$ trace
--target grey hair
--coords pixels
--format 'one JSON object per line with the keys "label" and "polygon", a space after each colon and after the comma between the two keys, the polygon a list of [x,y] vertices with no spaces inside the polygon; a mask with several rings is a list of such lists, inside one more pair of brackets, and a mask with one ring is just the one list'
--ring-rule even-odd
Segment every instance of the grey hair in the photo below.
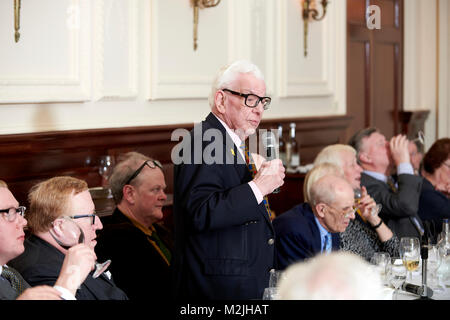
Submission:
{"label": "grey hair", "polygon": [[311,204],[311,189],[314,184],[321,178],[326,175],[330,175],[343,176],[343,172],[341,168],[332,163],[326,162],[314,166],[307,174],[305,178],[303,187],[304,201]]}
{"label": "grey hair", "polygon": [[215,107],[215,95],[217,91],[225,88],[231,85],[236,79],[239,74],[245,73],[249,73],[256,77],[257,79],[264,80],[264,76],[261,70],[253,63],[247,60],[238,60],[230,64],[221,68],[213,81],[211,91],[209,97],[209,102],[211,109]]}
{"label": "grey hair", "polygon": [[[123,188],[127,181],[131,176],[144,162],[152,159],[140,153],[136,152],[128,152],[120,157],[119,161],[114,168],[112,173],[108,181],[108,183],[115,201],[117,205],[122,201],[123,197]],[[133,185],[140,185],[141,182],[138,175],[133,181]]]}
{"label": "grey hair", "polygon": [[329,205],[335,202],[336,197],[342,190],[342,188],[346,188],[344,185],[348,186],[351,189],[347,181],[341,176],[333,174],[327,174],[316,180],[316,182],[311,185],[310,192],[310,202],[311,206],[315,206],[320,203],[324,203]]}

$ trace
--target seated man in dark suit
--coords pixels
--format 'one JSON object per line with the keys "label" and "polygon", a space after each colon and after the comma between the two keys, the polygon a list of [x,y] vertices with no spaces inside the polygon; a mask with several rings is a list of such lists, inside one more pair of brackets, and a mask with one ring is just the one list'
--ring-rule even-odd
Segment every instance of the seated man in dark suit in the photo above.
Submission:
{"label": "seated man in dark suit", "polygon": [[[137,152],[130,152],[116,165],[110,178],[109,183],[117,206],[112,216],[102,218],[105,227],[99,234],[96,251],[100,260],[104,260],[109,258],[113,261],[110,268],[115,277],[116,284],[125,291],[130,299],[144,299],[148,301],[171,299],[171,266],[172,245],[173,241],[168,230],[158,223],[162,220],[163,216],[162,208],[167,197],[164,191],[166,186],[161,164],[157,161]],[[138,275],[140,281],[135,281]]]}
{"label": "seated man in dark suit", "polygon": [[[55,227],[54,222],[63,220],[65,216],[71,219],[80,227],[84,234],[84,243],[93,250],[96,244],[96,230],[101,229],[103,224],[95,214],[95,208],[86,182],[72,177],[56,177],[39,183],[32,187],[29,195],[30,209],[27,215],[28,225],[32,235],[24,241],[25,249],[24,253],[11,261],[10,265],[19,271],[27,282],[32,286],[45,284],[54,286],[68,250],[58,244],[51,234],[50,229]],[[92,271],[80,285],[75,295],[78,300],[117,300],[128,299],[125,293],[115,285],[108,275],[104,273],[96,278],[92,277],[94,271]]]}
{"label": "seated man in dark suit", "polygon": [[321,253],[328,253],[339,248],[339,233],[345,231],[351,219],[355,219],[354,196],[352,187],[341,175],[339,169],[335,165],[324,163],[314,168],[309,172],[305,181],[305,194],[308,202],[303,203],[293,208],[274,219],[273,223],[275,230],[276,238],[275,242],[276,248],[277,268],[282,270],[293,263],[307,259]]}
{"label": "seated man in dark suit", "polygon": [[[349,143],[357,152],[357,159],[364,171],[361,175],[361,185],[365,186],[368,192],[374,199],[378,203],[382,204],[382,209],[380,216],[392,231],[394,231],[398,238],[405,237],[420,237],[420,233],[425,229],[418,215],[418,211],[419,199],[423,181],[420,176],[414,175],[414,171],[410,161],[410,156],[408,148],[409,142],[405,136],[399,135],[394,137],[388,142],[382,134],[375,128],[367,128],[359,131],[351,138]],[[396,182],[392,180],[392,173],[396,173],[398,179]]]}
{"label": "seated man in dark suit", "polygon": [[[95,254],[92,249],[84,244],[79,244],[69,249],[58,277],[53,287],[46,285],[31,287],[23,278],[18,271],[6,265],[9,261],[23,253],[24,249],[23,243],[25,236],[24,231],[27,221],[23,216],[26,208],[19,204],[7,187],[6,183],[0,180],[0,300],[57,300],[61,299],[72,300],[78,287],[84,280],[90,271],[94,268]],[[76,270],[79,272],[72,272]]]}

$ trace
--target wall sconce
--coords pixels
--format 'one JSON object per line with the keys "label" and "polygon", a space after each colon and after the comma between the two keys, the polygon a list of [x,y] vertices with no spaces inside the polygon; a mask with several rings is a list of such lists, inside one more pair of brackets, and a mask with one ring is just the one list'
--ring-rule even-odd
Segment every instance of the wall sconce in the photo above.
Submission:
{"label": "wall sconce", "polygon": [[19,41],[20,37],[19,28],[20,30],[20,14],[21,4],[21,0],[14,0],[14,12],[15,30],[15,41],[16,43]]}
{"label": "wall sconce", "polygon": [[198,25],[198,21],[199,9],[213,7],[217,6],[220,2],[222,0],[192,0],[192,4],[194,9],[194,50],[198,49],[197,48],[197,39]]}
{"label": "wall sconce", "polygon": [[321,1],[322,9],[322,16],[319,17],[319,13],[317,9],[317,5],[316,0],[301,0],[302,2],[302,13],[304,25],[304,55],[306,58],[307,54],[307,41],[308,27],[308,23],[314,21],[312,20],[319,21],[321,20],[325,17],[326,13],[326,9],[328,4],[328,0],[323,0]]}

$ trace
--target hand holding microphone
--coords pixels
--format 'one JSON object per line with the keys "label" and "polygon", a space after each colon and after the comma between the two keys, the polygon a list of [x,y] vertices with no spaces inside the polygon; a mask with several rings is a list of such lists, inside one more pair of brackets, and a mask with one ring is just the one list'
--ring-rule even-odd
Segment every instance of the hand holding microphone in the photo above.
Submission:
{"label": "hand holding microphone", "polygon": [[277,159],[276,144],[276,140],[274,135],[270,130],[262,135],[262,140],[264,148],[267,161],[264,162],[259,169],[254,179],[255,184],[257,185],[261,192],[264,196],[271,193],[277,193],[280,191],[279,187],[284,184],[285,170],[281,160]]}

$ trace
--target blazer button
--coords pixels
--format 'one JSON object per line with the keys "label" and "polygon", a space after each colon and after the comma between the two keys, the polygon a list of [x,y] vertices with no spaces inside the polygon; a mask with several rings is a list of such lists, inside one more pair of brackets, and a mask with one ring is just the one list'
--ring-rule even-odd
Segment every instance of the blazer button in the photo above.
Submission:
{"label": "blazer button", "polygon": [[274,239],[272,238],[268,240],[268,244],[271,245],[275,244],[274,243]]}

